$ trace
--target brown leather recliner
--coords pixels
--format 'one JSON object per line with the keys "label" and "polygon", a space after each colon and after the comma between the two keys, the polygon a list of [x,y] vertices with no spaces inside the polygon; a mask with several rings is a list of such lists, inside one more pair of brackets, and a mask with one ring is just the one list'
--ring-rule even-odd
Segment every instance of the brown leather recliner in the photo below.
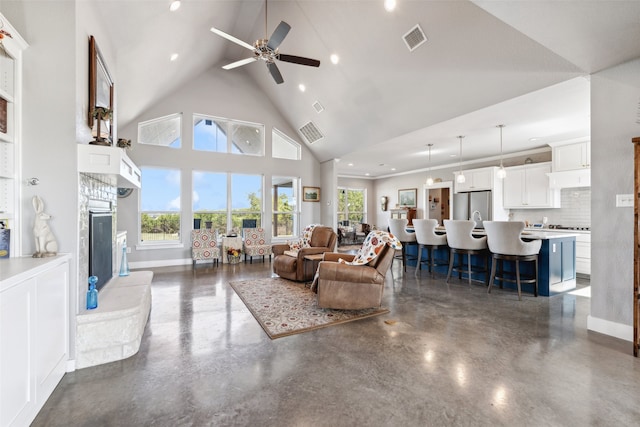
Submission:
{"label": "brown leather recliner", "polygon": [[367,265],[351,265],[339,263],[337,259],[341,258],[351,262],[355,255],[336,253],[325,253],[323,261],[319,263],[318,271],[317,294],[317,303],[320,308],[347,309],[361,309],[381,306],[385,276],[392,263],[395,250],[386,244],[380,254]]}
{"label": "brown leather recliner", "polygon": [[284,278],[296,281],[311,281],[315,273],[309,267],[305,273],[305,266],[304,255],[320,254],[326,252],[331,252],[335,250],[337,235],[331,227],[325,226],[316,226],[313,230],[310,243],[310,247],[300,249],[296,257],[291,256],[284,253],[290,249],[288,244],[277,244],[272,246],[272,250],[274,255],[273,269],[274,273]]}

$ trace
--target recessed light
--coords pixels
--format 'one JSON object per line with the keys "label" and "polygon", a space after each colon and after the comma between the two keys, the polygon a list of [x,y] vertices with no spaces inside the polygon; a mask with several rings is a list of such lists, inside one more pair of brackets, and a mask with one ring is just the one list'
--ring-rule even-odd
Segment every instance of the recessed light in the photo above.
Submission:
{"label": "recessed light", "polygon": [[179,0],[173,0],[170,6],[170,11],[174,12],[175,11],[179,9],[181,5],[181,1]]}
{"label": "recessed light", "polygon": [[370,176],[370,173],[365,173],[365,176]]}
{"label": "recessed light", "polygon": [[171,61],[176,61],[178,59],[179,55],[177,53],[173,53],[170,58]]}
{"label": "recessed light", "polygon": [[538,137],[531,137],[533,138],[529,138],[530,143],[531,142],[534,142],[539,140],[542,138]]}
{"label": "recessed light", "polygon": [[354,164],[353,163],[349,163],[348,166],[353,166]]}
{"label": "recessed light", "polygon": [[332,54],[330,57],[331,62],[335,65],[339,63],[339,56],[336,54]]}
{"label": "recessed light", "polygon": [[386,11],[391,12],[396,9],[396,0],[385,0],[384,3],[384,7]]}
{"label": "recessed light", "polygon": [[339,158],[334,158],[334,160],[337,164],[338,161],[339,163],[341,159]]}
{"label": "recessed light", "polygon": [[396,171],[396,168],[394,167],[390,169],[392,170],[390,171]]}
{"label": "recessed light", "polygon": [[305,92],[306,90],[306,86],[303,84],[299,84],[299,86],[298,87],[301,92]]}
{"label": "recessed light", "polygon": [[455,154],[450,154],[450,157],[457,157],[457,155]]}

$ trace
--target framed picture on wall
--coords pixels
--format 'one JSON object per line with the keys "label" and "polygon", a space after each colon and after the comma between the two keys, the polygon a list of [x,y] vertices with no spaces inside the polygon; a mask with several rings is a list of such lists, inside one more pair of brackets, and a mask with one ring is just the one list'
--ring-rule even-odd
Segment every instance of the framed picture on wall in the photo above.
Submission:
{"label": "framed picture on wall", "polygon": [[[94,117],[92,112],[95,107],[102,107],[107,108],[113,111],[114,107],[113,103],[114,93],[114,83],[103,57],[97,45],[94,37],[90,35],[89,44],[89,94],[88,117],[88,124],[90,128],[94,128]],[[110,137],[112,137],[113,131],[110,125],[109,130]]]}
{"label": "framed picture on wall", "polygon": [[318,187],[311,187],[303,186],[303,202],[319,202],[320,200],[320,188]]}
{"label": "framed picture on wall", "polygon": [[398,190],[398,201],[400,207],[408,207],[413,208],[417,207],[417,188],[411,189],[402,189]]}

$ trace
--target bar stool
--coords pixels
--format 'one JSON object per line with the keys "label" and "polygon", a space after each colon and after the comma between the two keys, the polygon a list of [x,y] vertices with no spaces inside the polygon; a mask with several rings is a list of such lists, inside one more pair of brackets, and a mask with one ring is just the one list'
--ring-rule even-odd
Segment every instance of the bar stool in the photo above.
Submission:
{"label": "bar stool", "polygon": [[[488,286],[488,292],[489,294],[496,278],[500,280],[501,286],[504,281],[513,282],[517,284],[518,297],[521,301],[521,283],[534,283],[534,296],[538,297],[538,254],[542,244],[541,240],[523,241],[521,235],[526,223],[519,221],[510,222],[502,221],[482,221],[487,233],[487,241],[489,250],[492,254],[493,260],[490,280]],[[520,262],[534,262],[534,272],[533,276],[522,276],[520,272]],[[515,273],[504,272],[504,261],[515,261]],[[496,264],[500,263],[497,277],[496,275]]]}
{"label": "bar stool", "polygon": [[[447,245],[447,238],[445,234],[439,235],[435,233],[435,229],[438,225],[438,221],[434,219],[414,219],[412,222],[414,226],[416,239],[418,246],[418,263],[415,272],[415,276],[417,276],[422,264],[426,264],[428,268],[429,273],[432,273],[432,267],[440,265],[446,265],[443,263],[437,263],[433,256],[434,250]],[[427,251],[427,260],[422,262],[422,251],[424,247]]]}
{"label": "bar stool", "polygon": [[[460,280],[464,271],[468,276],[468,283],[471,284],[472,277],[472,273],[485,273],[485,283],[488,283],[488,268],[487,239],[485,235],[479,238],[473,237],[472,232],[475,226],[475,221],[467,220],[443,220],[447,235],[447,240],[450,250],[449,268],[446,281],[448,284],[452,271],[457,271]],[[476,255],[484,257],[485,261],[485,268],[473,267],[471,261],[471,255]],[[458,254],[458,264],[454,266],[455,254]],[[463,255],[466,255],[467,261],[465,265]]]}
{"label": "bar stool", "polygon": [[415,233],[410,233],[405,230],[409,221],[405,218],[389,218],[389,231],[402,243],[401,257],[403,264],[404,271],[406,272],[406,263],[407,259],[411,260],[415,257],[407,257],[406,253],[406,249],[407,245],[412,244],[416,244],[416,237]]}

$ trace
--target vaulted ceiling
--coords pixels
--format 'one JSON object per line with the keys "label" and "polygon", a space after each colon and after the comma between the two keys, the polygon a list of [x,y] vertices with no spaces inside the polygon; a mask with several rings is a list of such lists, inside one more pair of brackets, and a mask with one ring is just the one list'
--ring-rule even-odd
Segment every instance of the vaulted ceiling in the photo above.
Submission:
{"label": "vaulted ceiling", "polygon": [[[265,2],[252,0],[184,0],[177,11],[169,12],[170,0],[134,1],[98,1],[96,7],[110,27],[118,68],[118,122],[124,126],[144,110],[200,73],[251,56],[250,51],[208,31],[213,26],[249,43],[271,34],[281,20],[293,27],[279,48],[284,53],[319,59],[322,66],[316,68],[277,61],[285,83],[276,85],[261,60],[226,72],[243,74],[256,82],[263,92],[295,129],[312,121],[324,137],[311,144],[300,134],[291,136],[308,145],[319,161],[338,159],[339,174],[375,177],[427,167],[427,144],[432,144],[432,166],[458,162],[458,135],[464,135],[463,160],[499,156],[499,132],[495,125],[505,124],[503,142],[505,153],[545,147],[546,143],[589,138],[589,74],[640,57],[640,1],[516,1],[476,0],[418,1],[398,0],[394,12],[386,12],[382,0],[341,1],[319,0],[271,0],[268,4],[267,27],[265,32]],[[429,40],[410,52],[402,37],[418,24]],[[332,53],[341,57],[336,66],[328,59]],[[313,103],[319,102],[325,110],[318,113]],[[180,54],[175,62],[168,61],[172,53]]]}

